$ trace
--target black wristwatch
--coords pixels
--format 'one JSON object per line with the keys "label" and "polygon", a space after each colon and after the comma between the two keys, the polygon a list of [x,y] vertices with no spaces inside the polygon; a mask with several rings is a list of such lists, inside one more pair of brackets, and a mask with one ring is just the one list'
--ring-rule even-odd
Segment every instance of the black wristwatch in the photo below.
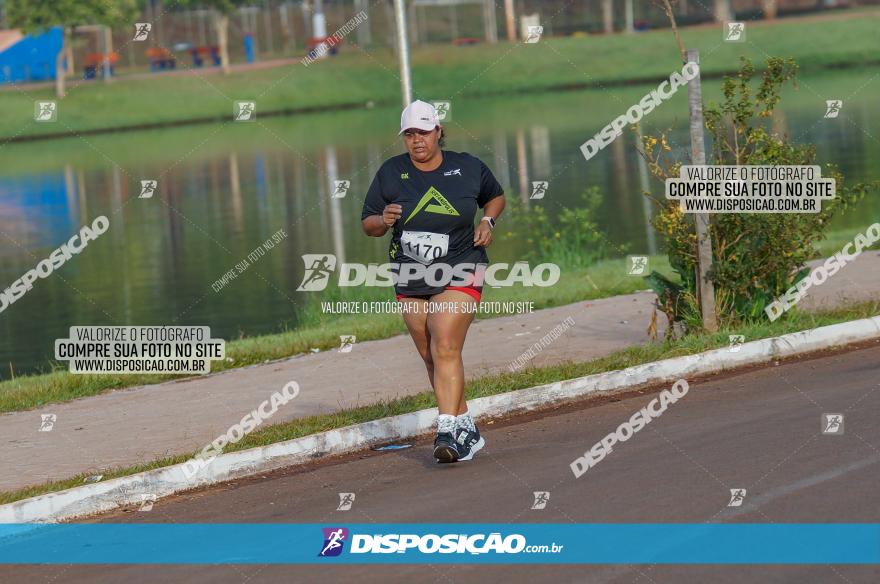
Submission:
{"label": "black wristwatch", "polygon": [[496,225],[496,222],[494,218],[490,216],[484,216],[481,221],[488,221],[490,227],[493,231]]}

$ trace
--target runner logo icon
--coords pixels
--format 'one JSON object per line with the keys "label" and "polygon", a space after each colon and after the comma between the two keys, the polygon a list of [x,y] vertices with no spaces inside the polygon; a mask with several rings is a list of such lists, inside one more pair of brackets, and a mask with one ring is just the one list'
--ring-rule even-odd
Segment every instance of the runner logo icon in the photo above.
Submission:
{"label": "runner logo icon", "polygon": [[132,41],[146,41],[151,30],[151,23],[136,23],[136,28],[135,35]]}
{"label": "runner logo icon", "polygon": [[47,432],[52,431],[54,425],[57,420],[57,414],[41,414],[41,424],[39,430],[41,432]]}
{"label": "runner logo icon", "polygon": [[724,39],[727,42],[741,42],[745,40],[745,24],[741,22],[728,22]]}
{"label": "runner logo icon", "polygon": [[545,509],[548,502],[550,493],[548,492],[533,492],[534,496],[534,502],[531,508],[533,510],[540,510]]}
{"label": "runner logo icon", "polygon": [[451,114],[451,101],[433,101],[432,104],[435,108],[437,112],[437,121],[451,121],[450,112]]}
{"label": "runner logo icon", "polygon": [[731,497],[727,507],[741,507],[747,492],[746,489],[730,489],[730,493]]}
{"label": "runner logo icon", "polygon": [[822,424],[822,434],[834,434],[843,435],[844,418],[843,414],[825,413],[827,414],[822,414],[823,423]]}
{"label": "runner logo icon", "polygon": [[140,495],[142,501],[138,511],[143,512],[148,512],[152,510],[154,504],[157,500],[157,495],[152,493],[144,493]]}
{"label": "runner logo icon", "polygon": [[351,509],[355,499],[356,494],[352,493],[339,493],[339,504],[336,511],[346,511]]}
{"label": "runner logo icon", "polygon": [[325,289],[329,281],[329,277],[336,267],[336,256],[332,254],[303,254],[303,259],[305,267],[305,274],[302,282],[296,291],[320,291]]}
{"label": "runner logo icon", "polygon": [[528,44],[533,44],[539,42],[540,39],[543,32],[543,26],[537,25],[539,26],[528,26],[527,32],[527,36],[524,42]]}
{"label": "runner logo icon", "polygon": [[842,100],[826,100],[826,113],[824,114],[824,118],[837,118],[839,114],[842,107]]}
{"label": "runner logo icon", "polygon": [[532,192],[529,199],[543,199],[549,186],[549,181],[532,181]]}
{"label": "runner logo icon", "polygon": [[57,103],[53,101],[46,102],[38,101],[35,104],[35,121],[42,122],[53,122],[57,120]]}
{"label": "runner logo icon", "polygon": [[323,534],[323,545],[318,557],[335,557],[341,555],[344,548],[344,543],[347,538],[349,533],[348,528],[322,528]]}
{"label": "runner logo icon", "polygon": [[341,344],[338,352],[349,353],[352,351],[353,345],[356,341],[356,335],[340,335]]}
{"label": "runner logo icon", "polygon": [[334,183],[335,187],[335,191],[331,196],[331,198],[344,198],[347,192],[350,187],[350,180],[335,180]]}
{"label": "runner logo icon", "polygon": [[234,117],[234,121],[252,121],[256,119],[255,102],[249,101],[235,101]]}
{"label": "runner logo icon", "polygon": [[739,352],[745,340],[745,335],[729,335],[729,352],[734,353]]}
{"label": "runner logo icon", "polygon": [[138,198],[151,198],[154,194],[157,187],[157,180],[141,180],[141,191]]}
{"label": "runner logo icon", "polygon": [[628,256],[630,263],[630,267],[628,273],[630,275],[640,275],[644,274],[647,268],[648,258],[647,256]]}

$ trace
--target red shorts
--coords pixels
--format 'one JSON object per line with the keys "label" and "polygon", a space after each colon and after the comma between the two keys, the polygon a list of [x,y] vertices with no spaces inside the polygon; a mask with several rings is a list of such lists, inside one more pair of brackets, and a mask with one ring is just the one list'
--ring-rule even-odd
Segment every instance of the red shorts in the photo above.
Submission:
{"label": "red shorts", "polygon": [[[471,296],[479,303],[481,299],[481,290],[473,286],[446,286],[444,290],[454,290],[463,292]],[[411,296],[404,294],[397,294],[396,298],[398,301],[406,297],[413,297],[427,299],[431,296],[419,295]]]}

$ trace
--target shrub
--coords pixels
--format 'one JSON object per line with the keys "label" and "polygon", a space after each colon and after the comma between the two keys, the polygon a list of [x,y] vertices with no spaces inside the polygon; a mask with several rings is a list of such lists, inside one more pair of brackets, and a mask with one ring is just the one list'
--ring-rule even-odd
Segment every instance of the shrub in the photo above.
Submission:
{"label": "shrub", "polygon": [[[843,176],[833,167],[827,164],[821,176],[836,179],[836,198],[822,201],[822,210],[817,213],[718,213],[712,215],[709,230],[713,253],[713,264],[708,276],[714,284],[719,325],[732,325],[761,318],[765,307],[810,271],[804,264],[813,254],[815,244],[823,238],[829,222],[834,215],[847,209],[880,183],[845,185]],[[781,136],[767,129],[767,120],[779,102],[781,88],[796,77],[797,65],[792,59],[768,58],[756,90],[752,88],[755,71],[751,62],[743,58],[739,74],[725,77],[722,84],[723,99],[721,104],[711,104],[705,108],[704,118],[711,150],[707,155],[707,165],[815,165],[815,146],[792,143],[788,136]],[[670,319],[684,324],[686,330],[703,328],[697,298],[696,275],[697,241],[693,217],[680,211],[679,203],[651,197],[661,207],[652,224],[665,237],[670,263],[681,278],[680,285],[653,271],[646,279],[659,298],[658,305]],[[664,162],[664,154],[671,151],[662,135],[643,137],[644,149],[652,174],[661,179],[679,176],[680,161]]]}
{"label": "shrub", "polygon": [[543,204],[534,202],[528,206],[516,198],[509,198],[503,224],[511,226],[505,233],[505,237],[517,239],[521,257],[532,264],[548,262],[555,263],[561,267],[572,269],[587,267],[606,256],[610,245],[606,237],[599,229],[595,216],[602,199],[597,187],[591,187],[582,193],[580,198],[581,204],[574,207],[566,206],[555,219],[551,220]]}

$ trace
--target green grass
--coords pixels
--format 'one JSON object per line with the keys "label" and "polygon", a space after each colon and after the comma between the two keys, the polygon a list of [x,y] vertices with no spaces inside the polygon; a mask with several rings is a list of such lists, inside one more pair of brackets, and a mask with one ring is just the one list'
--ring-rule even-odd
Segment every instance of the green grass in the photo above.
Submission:
{"label": "green grass", "polygon": [[[818,253],[816,257],[825,258],[830,257],[840,251],[847,243],[851,243],[858,234],[864,234],[869,225],[864,225],[863,227],[854,229],[845,229],[830,231],[822,241],[817,246]],[[873,250],[880,250],[880,240],[864,250],[862,251]],[[852,252],[853,248],[848,251]]]}
{"label": "green grass", "polygon": [[[398,104],[400,95],[396,61],[388,49],[374,49],[368,54],[346,50],[340,56],[305,67],[300,64],[256,71],[238,72],[231,75],[156,76],[143,79],[120,79],[110,84],[96,82],[73,88],[59,106],[59,120],[55,123],[33,122],[33,100],[52,98],[52,89],[28,89],[0,92],[0,106],[5,114],[0,120],[0,137],[9,138],[63,132],[72,133],[146,124],[167,124],[190,120],[231,120],[233,100],[257,99],[257,117],[272,112],[288,112],[311,108],[330,108],[343,105]],[[455,48],[444,45],[430,46],[413,51],[413,83],[417,97],[456,100],[460,97],[541,91],[662,79],[682,65],[669,29],[633,34],[548,38],[531,45],[501,43],[473,48]],[[685,45],[701,50],[704,76],[736,71],[740,55],[761,63],[767,55],[794,57],[804,71],[836,67],[858,67],[877,63],[877,27],[880,9],[865,9],[846,13],[844,18],[803,17],[783,19],[773,23],[749,22],[747,43],[721,43],[721,26],[694,26],[681,30]]]}
{"label": "green grass", "polygon": [[[734,329],[722,330],[710,335],[689,336],[679,340],[657,342],[634,346],[613,353],[605,357],[585,362],[574,362],[483,377],[468,382],[465,389],[467,399],[473,399],[597,373],[618,370],[663,359],[698,353],[729,345],[728,334],[743,334],[748,341],[874,316],[880,313],[880,304],[873,302],[824,312],[810,313],[794,310],[775,322],[761,322]],[[358,408],[295,420],[258,429],[236,444],[230,445],[223,452],[232,452],[271,444],[360,423],[428,408],[435,406],[434,395],[428,391],[418,394]],[[50,482],[9,492],[0,493],[0,505],[39,495],[82,485],[89,474],[81,474],[69,479]],[[181,463],[193,457],[194,453],[167,457],[145,464],[102,471],[105,480]]]}

